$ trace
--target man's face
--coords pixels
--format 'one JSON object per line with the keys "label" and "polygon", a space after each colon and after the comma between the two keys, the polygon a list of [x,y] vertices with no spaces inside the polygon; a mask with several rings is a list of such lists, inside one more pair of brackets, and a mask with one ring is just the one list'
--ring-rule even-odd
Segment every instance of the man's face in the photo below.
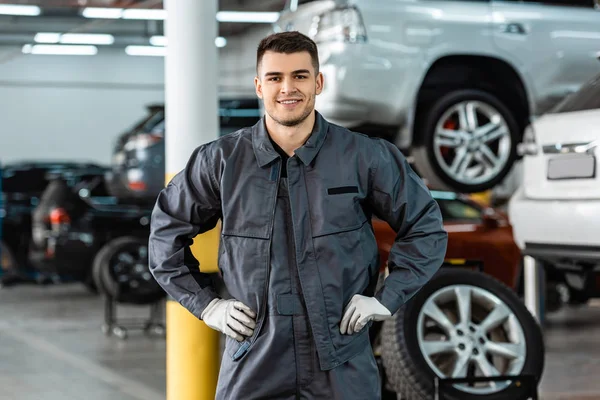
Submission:
{"label": "man's face", "polygon": [[307,118],[314,109],[316,95],[321,93],[323,86],[323,77],[321,73],[315,76],[315,71],[310,54],[306,52],[288,54],[266,51],[259,66],[259,76],[255,78],[256,94],[263,100],[266,113],[276,122],[285,126],[294,126],[299,124]]}

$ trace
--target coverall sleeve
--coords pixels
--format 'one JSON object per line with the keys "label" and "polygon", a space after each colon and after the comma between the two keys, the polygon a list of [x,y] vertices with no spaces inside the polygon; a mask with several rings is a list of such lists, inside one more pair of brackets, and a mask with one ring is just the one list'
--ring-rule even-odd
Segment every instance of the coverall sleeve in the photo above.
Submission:
{"label": "coverall sleeve", "polygon": [[439,206],[424,183],[416,174],[398,148],[385,140],[375,139],[378,143],[374,162],[375,166],[371,171],[370,204],[375,215],[388,223],[397,234],[390,251],[388,263],[389,275],[375,297],[393,314],[426,284],[441,266],[445,256],[447,244],[447,233],[443,227],[443,222]]}
{"label": "coverall sleeve", "polygon": [[206,306],[217,297],[210,275],[199,271],[199,263],[192,253],[190,247],[195,236],[214,228],[221,217],[221,211],[219,187],[215,178],[213,159],[205,144],[194,150],[185,168],[175,176],[159,194],[151,215],[151,230],[149,240],[149,267],[152,274],[163,289],[172,297],[199,319]]}

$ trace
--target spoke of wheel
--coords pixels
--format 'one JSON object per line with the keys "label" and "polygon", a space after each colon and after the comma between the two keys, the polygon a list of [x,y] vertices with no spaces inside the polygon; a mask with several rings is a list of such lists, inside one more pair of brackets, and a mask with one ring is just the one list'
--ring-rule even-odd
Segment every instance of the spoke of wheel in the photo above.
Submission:
{"label": "spoke of wheel", "polygon": [[507,131],[505,127],[500,126],[496,125],[496,129],[495,129],[488,133],[483,136],[483,141],[484,143],[488,143],[493,141],[507,134]]}
{"label": "spoke of wheel", "polygon": [[469,354],[466,353],[458,357],[455,365],[451,375],[452,378],[462,378],[466,377],[469,364],[470,358]]}
{"label": "spoke of wheel", "polygon": [[482,321],[480,325],[480,329],[484,332],[488,331],[495,328],[501,324],[511,315],[511,311],[503,304],[498,304],[488,316]]}
{"label": "spoke of wheel", "polygon": [[449,147],[454,148],[459,146],[461,142],[460,140],[461,138],[459,131],[444,129],[437,129],[435,137],[435,145],[438,146]]}
{"label": "spoke of wheel", "polygon": [[471,289],[467,287],[456,287],[455,290],[455,294],[458,306],[458,310],[460,321],[460,323],[466,326],[471,322]]}
{"label": "spoke of wheel", "polygon": [[431,300],[423,309],[424,314],[428,316],[440,326],[445,329],[447,333],[451,332],[454,328],[453,324],[448,318],[444,312]]}
{"label": "spoke of wheel", "polygon": [[473,154],[471,153],[467,153],[465,157],[463,162],[461,163],[460,167],[456,173],[456,176],[460,178],[464,177],[465,174],[473,158]]}
{"label": "spoke of wheel", "polygon": [[118,260],[121,261],[129,263],[131,263],[135,262],[135,260],[133,256],[131,254],[127,253],[120,253],[118,256]]}
{"label": "spoke of wheel", "polygon": [[521,351],[522,346],[518,344],[511,343],[507,343],[487,342],[485,346],[486,351],[495,355],[501,356],[506,358],[513,359],[521,358],[523,355]]}
{"label": "spoke of wheel", "polygon": [[485,156],[489,162],[491,167],[495,168],[499,163],[500,162],[496,156],[488,146],[484,144],[482,144],[479,149],[483,156]]}
{"label": "spoke of wheel", "polygon": [[[484,357],[477,357],[476,362],[484,376],[487,377],[499,376],[500,372]],[[490,382],[492,387],[493,387],[497,386],[495,382]]]}
{"label": "spoke of wheel", "polygon": [[435,139],[435,145],[439,147],[444,147],[455,148],[459,146],[461,142],[453,140],[437,137]]}
{"label": "spoke of wheel", "polygon": [[459,120],[459,125],[460,129],[465,131],[468,130],[469,126],[466,103],[461,103],[458,107],[457,111]]}
{"label": "spoke of wheel", "polygon": [[449,129],[445,129],[441,128],[436,131],[437,136],[441,138],[457,140],[459,140],[461,137],[460,131],[453,130]]}
{"label": "spoke of wheel", "polygon": [[455,176],[458,172],[458,170],[462,164],[466,157],[468,153],[466,147],[462,147],[457,150],[454,160],[450,166],[450,170]]}
{"label": "spoke of wheel", "polygon": [[473,132],[477,129],[478,125],[478,121],[477,116],[475,104],[471,102],[470,102],[466,104],[467,125],[470,131]]}
{"label": "spoke of wheel", "polygon": [[423,341],[422,346],[423,344],[424,351],[427,356],[431,356],[436,354],[443,353],[452,352],[456,350],[456,346],[453,342],[449,341]]}

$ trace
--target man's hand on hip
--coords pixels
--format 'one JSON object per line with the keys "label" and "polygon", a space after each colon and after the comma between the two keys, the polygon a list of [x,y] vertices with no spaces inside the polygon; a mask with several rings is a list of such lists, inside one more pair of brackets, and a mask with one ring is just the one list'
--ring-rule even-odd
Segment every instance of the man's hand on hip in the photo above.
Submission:
{"label": "man's hand on hip", "polygon": [[374,297],[369,297],[356,294],[352,298],[346,307],[340,326],[340,333],[349,335],[359,331],[370,321],[381,321],[391,317],[391,312]]}
{"label": "man's hand on hip", "polygon": [[240,342],[254,333],[256,313],[244,304],[234,299],[229,300],[219,299],[215,299],[206,307],[201,316],[202,320],[210,327]]}

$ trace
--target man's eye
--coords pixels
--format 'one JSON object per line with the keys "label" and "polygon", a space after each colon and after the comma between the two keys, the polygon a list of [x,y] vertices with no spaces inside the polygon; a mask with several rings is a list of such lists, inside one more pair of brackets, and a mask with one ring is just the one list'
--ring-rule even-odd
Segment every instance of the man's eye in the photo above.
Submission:
{"label": "man's eye", "polygon": [[273,77],[268,79],[270,81],[275,81],[280,79],[277,77]]}
{"label": "man's eye", "polygon": [[306,79],[307,77],[302,75],[298,75],[297,78],[302,79]]}

